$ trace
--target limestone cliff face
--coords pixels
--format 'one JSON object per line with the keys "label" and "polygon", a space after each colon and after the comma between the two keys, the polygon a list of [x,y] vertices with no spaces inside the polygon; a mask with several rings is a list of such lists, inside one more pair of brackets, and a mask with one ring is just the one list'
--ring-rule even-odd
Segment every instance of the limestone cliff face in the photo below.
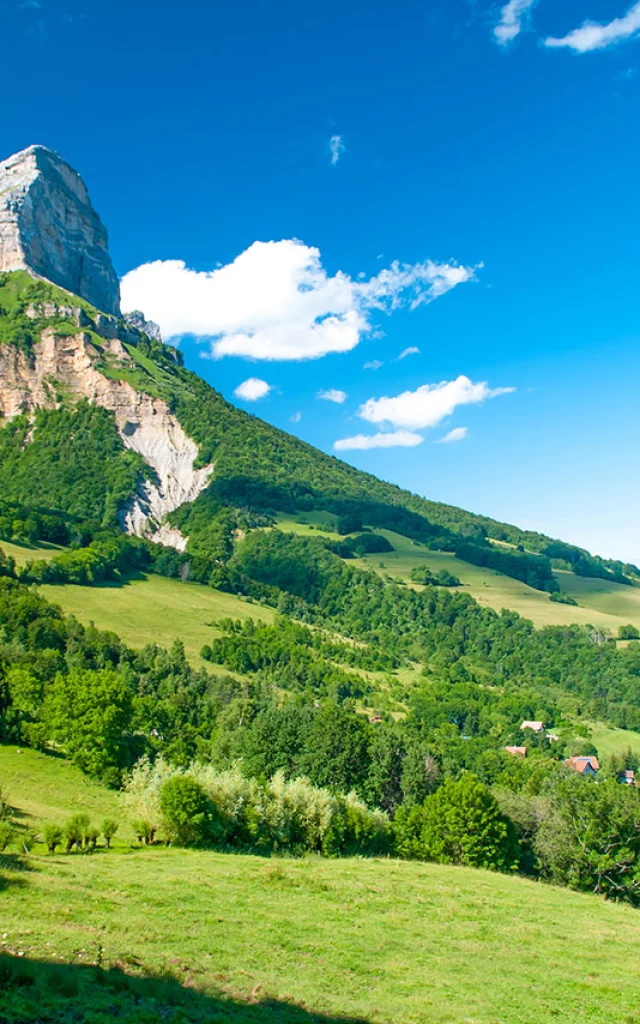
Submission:
{"label": "limestone cliff face", "polygon": [[119,282],[108,253],[106,229],[91,204],[87,190],[80,176],[56,153],[41,146],[32,146],[0,163],[0,271],[26,270],[38,277],[44,278],[86,300],[98,309],[111,314],[119,314]]}
{"label": "limestone cliff face", "polygon": [[63,393],[66,400],[85,399],[112,411],[124,445],[140,454],[153,471],[153,479],[143,482],[121,515],[122,525],[127,531],[184,550],[187,540],[179,532],[162,523],[164,516],[184,503],[193,501],[206,486],[214,467],[193,468],[199,450],[194,441],[188,437],[164,401],[138,391],[126,381],[107,378],[96,364],[100,358],[112,358],[125,363],[133,361],[118,337],[101,338],[100,347],[93,343],[91,334],[82,330],[82,311],[71,310],[78,324],[78,332],[70,336],[57,336],[52,328],[45,328],[30,360],[20,351],[12,346],[0,345],[0,417],[10,419],[22,413],[32,414],[39,408],[55,408]]}

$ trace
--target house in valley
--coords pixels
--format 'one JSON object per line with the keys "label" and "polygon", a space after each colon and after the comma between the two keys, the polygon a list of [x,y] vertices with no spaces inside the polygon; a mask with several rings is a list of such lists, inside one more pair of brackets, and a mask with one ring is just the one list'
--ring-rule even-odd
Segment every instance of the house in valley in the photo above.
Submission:
{"label": "house in valley", "polygon": [[585,777],[595,777],[600,767],[597,757],[593,756],[574,756],[565,760],[565,764],[570,768]]}
{"label": "house in valley", "polygon": [[528,720],[524,720],[520,726],[521,731],[530,730],[536,733],[542,733],[545,727],[543,722],[539,721]]}

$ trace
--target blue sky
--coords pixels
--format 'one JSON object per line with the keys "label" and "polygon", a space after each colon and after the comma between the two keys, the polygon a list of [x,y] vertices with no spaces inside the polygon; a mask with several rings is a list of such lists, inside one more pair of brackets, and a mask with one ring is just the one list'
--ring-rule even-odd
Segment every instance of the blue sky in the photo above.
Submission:
{"label": "blue sky", "polygon": [[[57,150],[81,172],[110,234],[112,255],[126,294],[171,333],[193,332],[180,341],[187,363],[238,404],[367,470],[428,496],[583,544],[600,554],[640,561],[637,388],[639,356],[637,175],[640,155],[640,5],[621,0],[459,0],[383,3],[329,0],[321,5],[250,0],[228,4],[58,0],[0,1],[3,35],[3,78],[14,85],[1,117],[0,157],[38,141]],[[333,390],[347,395],[341,403],[317,396]]]}

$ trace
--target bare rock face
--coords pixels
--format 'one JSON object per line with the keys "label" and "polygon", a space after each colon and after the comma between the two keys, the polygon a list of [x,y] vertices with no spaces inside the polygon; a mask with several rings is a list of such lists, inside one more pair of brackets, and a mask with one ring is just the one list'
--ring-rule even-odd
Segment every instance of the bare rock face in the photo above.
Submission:
{"label": "bare rock face", "polygon": [[123,318],[125,323],[129,326],[145,334],[150,338],[157,341],[162,342],[162,334],[159,325],[152,321],[147,320],[141,311],[136,310],[125,314]]}
{"label": "bare rock face", "polygon": [[126,363],[132,359],[118,338],[103,338],[99,349],[93,341],[91,334],[81,329],[71,336],[59,336],[50,328],[46,328],[34,349],[32,361],[13,346],[0,345],[0,417],[9,420],[22,413],[33,414],[37,408],[54,408],[60,403],[60,392],[73,400],[86,399],[113,412],[124,445],[140,454],[153,471],[150,479],[142,481],[136,493],[121,514],[121,524],[126,531],[181,550],[186,547],[187,539],[163,521],[164,517],[184,503],[193,501],[207,485],[213,472],[213,466],[194,469],[199,447],[186,434],[165,401],[136,390],[129,382],[103,376],[95,362],[105,357]]}
{"label": "bare rock face", "polygon": [[0,272],[25,270],[81,297],[105,313],[120,315],[119,283],[108,252],[107,232],[91,203],[87,190],[80,176],[57,154],[43,146],[32,146],[0,163]]}

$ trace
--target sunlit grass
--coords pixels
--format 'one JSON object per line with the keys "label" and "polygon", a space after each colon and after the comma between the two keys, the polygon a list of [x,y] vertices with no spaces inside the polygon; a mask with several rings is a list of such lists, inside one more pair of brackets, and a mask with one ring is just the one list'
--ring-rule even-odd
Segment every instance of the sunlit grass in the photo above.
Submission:
{"label": "sunlit grass", "polygon": [[640,954],[640,915],[632,909],[520,879],[471,870],[392,861],[282,860],[204,852],[160,849],[33,858],[34,870],[2,896],[2,925],[8,948],[34,958],[94,959],[98,950],[106,962],[134,963],[135,970],[161,972],[176,964],[200,990],[285,999],[328,1014],[348,1014],[373,1022],[521,1024],[526,1021],[601,1024],[636,1020],[640,998],[640,978],[631,967]]}

